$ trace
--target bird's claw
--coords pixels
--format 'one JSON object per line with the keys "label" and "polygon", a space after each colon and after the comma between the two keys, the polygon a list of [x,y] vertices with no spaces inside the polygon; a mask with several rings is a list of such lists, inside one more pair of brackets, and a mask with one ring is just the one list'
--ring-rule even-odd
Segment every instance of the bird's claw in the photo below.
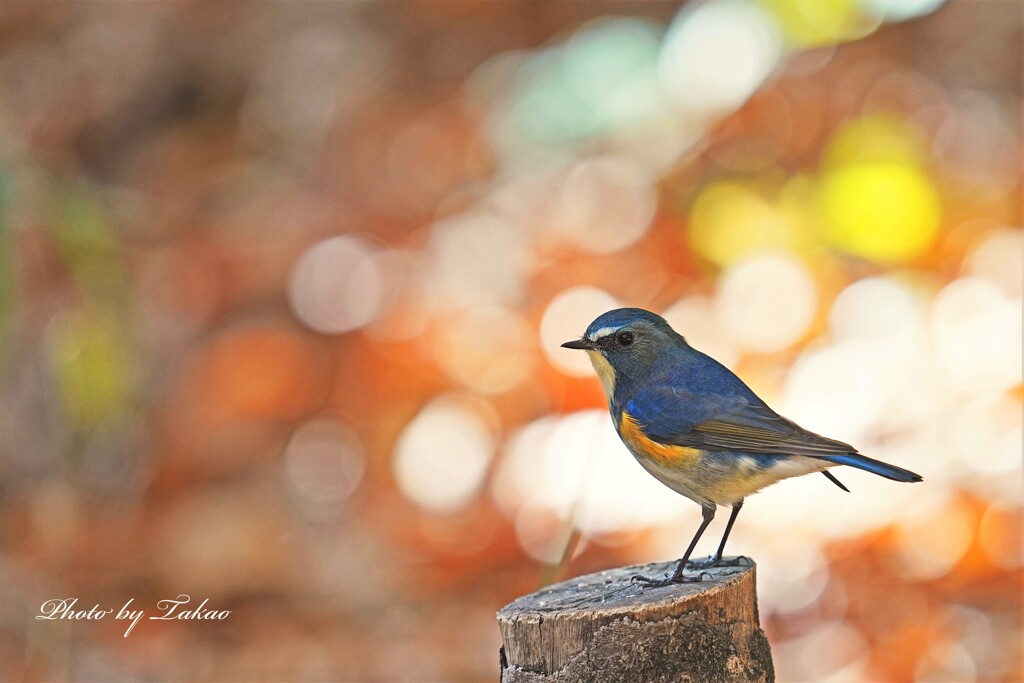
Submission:
{"label": "bird's claw", "polygon": [[699,560],[692,560],[687,563],[688,567],[700,568],[704,569],[718,567],[726,567],[751,566],[751,560],[745,556],[740,556],[721,558],[717,558],[713,556]]}
{"label": "bird's claw", "polygon": [[655,579],[636,574],[631,577],[631,583],[643,583],[645,586],[654,588],[677,584],[690,583],[698,583],[703,581],[706,575],[708,579],[712,579],[711,575],[706,572],[701,572],[695,576],[679,575],[673,575],[659,579]]}

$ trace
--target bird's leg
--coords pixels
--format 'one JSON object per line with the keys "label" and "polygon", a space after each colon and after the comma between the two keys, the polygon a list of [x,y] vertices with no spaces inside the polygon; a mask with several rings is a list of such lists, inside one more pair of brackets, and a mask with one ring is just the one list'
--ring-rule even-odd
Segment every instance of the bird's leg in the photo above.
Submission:
{"label": "bird's leg", "polygon": [[724,549],[734,523],[743,504],[742,499],[733,505],[731,514],[729,519],[721,542],[715,555],[705,560],[698,561],[691,563],[695,567],[702,568],[728,566],[737,566],[743,564],[749,564],[749,559],[742,556],[738,556],[727,560],[723,558]]}
{"label": "bird's leg", "polygon": [[722,566],[724,549],[733,526],[743,504],[743,500],[741,499],[733,505],[731,513],[721,542],[716,553],[712,564],[715,566]]}
{"label": "bird's leg", "polygon": [[697,543],[715,515],[716,507],[713,503],[702,507],[703,520],[687,549],[672,575],[663,579],[653,579],[639,575],[633,575],[632,580],[641,582],[653,587],[658,587],[678,583],[702,581],[700,576],[688,578],[684,576],[684,569]]}

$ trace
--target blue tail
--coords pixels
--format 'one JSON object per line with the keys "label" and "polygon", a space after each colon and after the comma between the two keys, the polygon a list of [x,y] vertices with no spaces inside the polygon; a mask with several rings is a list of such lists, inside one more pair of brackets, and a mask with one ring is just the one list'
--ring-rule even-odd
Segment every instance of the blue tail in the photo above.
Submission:
{"label": "blue tail", "polygon": [[861,469],[886,478],[902,482],[917,482],[922,481],[922,477],[916,473],[858,454],[847,454],[849,455],[827,456],[821,458],[824,460]]}

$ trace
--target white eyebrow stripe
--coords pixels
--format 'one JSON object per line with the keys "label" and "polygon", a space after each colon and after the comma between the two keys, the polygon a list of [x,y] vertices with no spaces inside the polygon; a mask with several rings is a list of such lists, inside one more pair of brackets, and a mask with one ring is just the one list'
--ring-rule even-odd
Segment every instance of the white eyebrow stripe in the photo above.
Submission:
{"label": "white eyebrow stripe", "polygon": [[593,342],[594,342],[615,332],[619,327],[605,327],[597,330],[592,334],[588,335],[588,339]]}

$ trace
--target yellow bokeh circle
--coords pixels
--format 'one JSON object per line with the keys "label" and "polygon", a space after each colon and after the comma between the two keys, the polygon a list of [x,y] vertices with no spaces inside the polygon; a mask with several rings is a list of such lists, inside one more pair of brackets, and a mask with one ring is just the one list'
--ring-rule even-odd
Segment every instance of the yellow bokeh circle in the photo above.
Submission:
{"label": "yellow bokeh circle", "polygon": [[874,261],[892,263],[910,260],[922,254],[933,242],[939,229],[941,214],[939,195],[931,181],[919,167],[908,163],[850,163],[829,171],[822,177],[818,195],[819,223],[824,239],[836,249]]}

